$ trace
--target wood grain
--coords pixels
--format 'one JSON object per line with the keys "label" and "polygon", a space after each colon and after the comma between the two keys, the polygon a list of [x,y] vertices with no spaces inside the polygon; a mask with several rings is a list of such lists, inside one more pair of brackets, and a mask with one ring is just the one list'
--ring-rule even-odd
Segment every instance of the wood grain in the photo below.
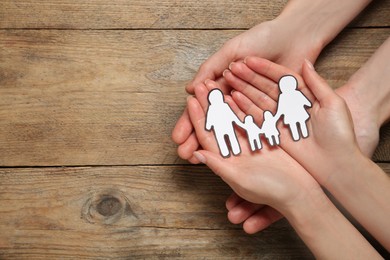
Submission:
{"label": "wood grain", "polygon": [[[47,30],[6,30],[0,32],[0,145],[0,166],[108,165],[157,164],[183,163],[176,154],[176,147],[170,139],[171,130],[185,106],[185,97],[184,86],[192,77],[201,63],[217,49],[221,44],[242,31],[69,31]],[[318,71],[335,87],[342,85],[368,58],[388,35],[390,29],[350,29],[324,52],[318,63]]]}
{"label": "wood grain", "polygon": [[166,166],[164,167],[128,167],[42,168],[28,169],[18,168],[0,169],[0,259],[70,258],[84,259],[111,258],[132,259],[213,258],[287,258],[311,258],[311,254],[285,220],[256,235],[252,236],[244,234],[240,227],[228,223],[224,203],[230,192],[229,188],[218,178],[204,167],[194,167]]}
{"label": "wood grain", "polygon": [[390,160],[390,123],[388,123],[380,129],[380,139],[379,144],[374,154],[372,159],[375,161],[380,162],[389,162]]}
{"label": "wood grain", "polygon": [[122,0],[109,2],[102,0],[83,1],[67,0],[54,0],[44,1],[26,0],[22,1],[2,0],[0,6],[0,17],[4,17],[0,22],[0,28],[39,28],[84,29],[116,29],[133,28],[174,29],[185,28],[189,29],[198,28],[244,28],[251,27],[262,21],[273,19],[278,15],[287,1],[283,0],[274,0],[258,1],[254,0],[244,1],[193,1],[189,0],[179,1],[158,1]]}
{"label": "wood grain", "polygon": [[[176,147],[170,139],[170,133],[185,105],[184,85],[192,78],[201,63],[219,48],[228,39],[261,22],[275,18],[288,0],[242,1],[188,1],[90,0],[86,1],[64,0],[0,0],[0,259],[278,259],[313,259],[312,255],[285,220],[280,221],[258,234],[251,236],[245,234],[240,226],[231,224],[227,221],[224,203],[231,190],[205,167],[188,165],[177,157]],[[320,55],[316,68],[335,88],[341,86],[359,68],[390,34],[390,1],[376,0]],[[381,141],[374,157],[377,161],[390,162],[390,124],[381,130]],[[390,164],[384,162],[381,167],[390,175]]]}
{"label": "wood grain", "polygon": [[[193,1],[189,0],[179,1],[160,1],[118,0],[109,2],[102,0],[79,1],[71,0],[48,0],[44,1],[28,0],[1,0],[0,5],[0,27],[9,29],[22,28],[93,29],[135,29],[139,28],[166,29],[194,29],[249,28],[261,22],[273,19],[280,13],[287,0],[272,0],[258,1],[254,0],[240,1],[235,0],[225,1],[220,0],[214,1]],[[390,2],[385,0],[378,0],[373,2],[351,26],[363,27],[390,26]]]}

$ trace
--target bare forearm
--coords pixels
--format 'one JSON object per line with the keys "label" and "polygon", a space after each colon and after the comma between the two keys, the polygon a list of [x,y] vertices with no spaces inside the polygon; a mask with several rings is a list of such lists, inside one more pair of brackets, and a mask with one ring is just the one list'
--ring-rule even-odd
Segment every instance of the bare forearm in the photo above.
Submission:
{"label": "bare forearm", "polygon": [[302,201],[299,205],[295,205],[292,211],[285,215],[298,234],[315,256],[317,259],[380,259],[379,255],[374,249],[343,215],[337,209],[324,194],[317,196],[318,195],[311,196],[306,200]]}
{"label": "bare forearm", "polygon": [[314,37],[323,47],[333,40],[337,34],[357,16],[372,0],[347,0],[343,1],[337,0],[290,0],[280,15],[277,19],[286,19],[290,21],[288,24],[292,22],[298,24],[301,30],[309,37]]}
{"label": "bare forearm", "polygon": [[376,51],[370,58],[350,79],[347,86],[350,87],[354,94],[357,101],[363,105],[365,109],[371,112],[379,127],[390,119],[390,76],[387,69],[390,67],[390,36]]}
{"label": "bare forearm", "polygon": [[368,231],[388,250],[390,250],[390,224],[389,220],[390,212],[390,178],[374,163],[367,158],[363,157],[362,159],[358,158],[350,166],[342,172],[337,172],[325,186],[335,197],[353,216],[364,228]]}

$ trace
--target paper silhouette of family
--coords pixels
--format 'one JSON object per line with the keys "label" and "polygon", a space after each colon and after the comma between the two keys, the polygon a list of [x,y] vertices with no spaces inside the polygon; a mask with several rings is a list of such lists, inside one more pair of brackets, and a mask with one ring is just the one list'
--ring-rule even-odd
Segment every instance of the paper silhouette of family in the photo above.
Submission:
{"label": "paper silhouette of family", "polygon": [[[296,78],[290,75],[282,76],[278,83],[280,92],[278,100],[278,104],[275,116],[269,111],[265,111],[263,116],[264,120],[261,127],[256,124],[252,115],[248,115],[244,118],[244,122],[241,121],[225,101],[222,91],[218,89],[214,89],[210,91],[208,97],[209,105],[206,116],[206,122],[205,129],[209,131],[213,130],[220,152],[223,157],[227,157],[230,155],[229,144],[233,155],[237,155],[241,153],[241,149],[235,131],[235,125],[245,130],[247,134],[249,144],[252,151],[262,150],[261,135],[264,135],[268,142],[271,146],[280,145],[280,133],[277,127],[277,123],[283,115],[283,123],[289,127],[293,140],[298,141],[302,135],[303,138],[308,137],[308,132],[306,122],[310,117],[309,113],[306,111],[306,107],[311,107],[311,102],[304,96],[302,92],[298,90],[298,84]],[[301,131],[301,136],[298,132],[298,124]]]}

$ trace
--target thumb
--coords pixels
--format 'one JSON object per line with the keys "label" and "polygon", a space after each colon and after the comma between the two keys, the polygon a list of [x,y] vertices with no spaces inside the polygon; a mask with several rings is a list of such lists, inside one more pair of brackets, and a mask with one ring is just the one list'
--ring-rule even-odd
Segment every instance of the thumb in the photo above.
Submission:
{"label": "thumb", "polygon": [[224,159],[218,154],[204,150],[200,150],[202,151],[198,151],[194,152],[194,156],[201,162],[207,165],[215,174],[219,176],[227,182],[230,180],[233,172],[231,165]]}
{"label": "thumb", "polygon": [[303,67],[302,74],[303,78],[306,83],[308,87],[312,92],[317,100],[318,100],[320,104],[322,104],[328,100],[330,98],[331,98],[336,95],[333,90],[327,83],[315,70],[311,62],[307,60],[305,60]]}
{"label": "thumb", "polygon": [[232,60],[232,51],[229,51],[229,48],[225,44],[222,48],[206,60],[200,67],[197,73],[194,78],[186,87],[186,91],[191,94],[195,93],[194,92],[194,87],[200,83],[204,83],[207,79],[216,80],[221,77],[224,70],[228,68],[229,65]]}

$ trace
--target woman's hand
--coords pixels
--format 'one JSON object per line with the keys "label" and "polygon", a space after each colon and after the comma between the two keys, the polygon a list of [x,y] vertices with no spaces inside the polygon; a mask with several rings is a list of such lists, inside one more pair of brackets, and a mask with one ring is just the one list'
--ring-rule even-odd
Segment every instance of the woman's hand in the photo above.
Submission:
{"label": "woman's hand", "polygon": [[[225,159],[221,157],[217,143],[212,133],[205,130],[205,119],[208,106],[207,97],[207,91],[217,87],[215,82],[207,81],[208,90],[205,86],[200,86],[195,89],[196,98],[188,97],[188,109],[191,121],[194,126],[197,137],[204,149],[194,153],[198,160],[206,164],[219,176],[241,197],[250,202],[258,205],[277,216],[278,212],[286,217],[299,235],[317,258],[333,258],[337,257],[354,259],[359,257],[372,259],[380,257],[377,253],[363,237],[342,215],[328,199],[317,182],[305,169],[282,149],[278,147],[270,147],[264,140],[262,150],[251,153],[246,134],[237,129],[236,133],[240,143],[242,154]],[[232,100],[226,97],[226,101],[241,120],[246,116]]]}
{"label": "woman's hand", "polygon": [[[218,86],[225,94],[230,94],[231,88],[225,81],[222,75],[232,62],[244,60],[245,57],[252,55],[268,59],[293,69],[293,71],[300,72],[304,59],[307,58],[314,62],[322,49],[323,43],[319,40],[322,37],[313,37],[313,33],[306,32],[306,28],[298,24],[292,19],[282,17],[271,21],[264,22],[237,36],[226,42],[221,49],[209,58],[200,66],[199,70],[192,81],[187,85],[186,90],[192,95],[196,86],[201,85],[208,79],[215,80],[219,83]],[[187,107],[177,122],[172,134],[172,138],[175,143],[179,145],[178,150],[178,155],[183,159],[188,160],[192,163],[199,163],[192,153],[199,148],[199,143],[193,131],[193,127],[189,119]],[[289,39],[287,43],[286,39]]]}
{"label": "woman's hand", "polygon": [[[195,89],[196,98],[190,97],[188,100],[188,108],[191,121],[194,126],[197,137],[204,149],[195,153],[196,158],[206,164],[219,176],[232,187],[236,194],[250,202],[258,204],[267,205],[282,213],[288,212],[295,202],[301,200],[313,191],[319,192],[321,189],[317,183],[304,168],[299,165],[296,161],[279,147],[269,147],[267,143],[263,140],[263,149],[256,152],[251,152],[246,134],[239,128],[236,132],[238,137],[242,152],[239,156],[233,156],[227,159],[223,159],[219,153],[218,145],[212,132],[205,131],[205,114],[208,107],[207,94],[209,90],[217,87],[216,83],[212,81],[208,81],[207,86],[200,86]],[[226,101],[241,120],[246,116],[243,114],[229,97],[226,97]],[[263,116],[261,113],[256,116]]]}

